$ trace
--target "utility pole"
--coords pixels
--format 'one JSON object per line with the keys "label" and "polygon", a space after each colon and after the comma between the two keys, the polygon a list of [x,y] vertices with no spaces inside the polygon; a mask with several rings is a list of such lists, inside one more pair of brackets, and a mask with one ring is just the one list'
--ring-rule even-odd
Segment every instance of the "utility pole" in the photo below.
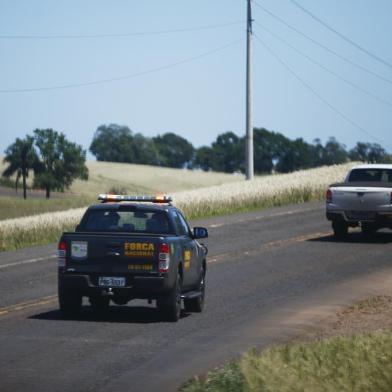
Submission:
{"label": "utility pole", "polygon": [[253,138],[252,110],[252,77],[251,73],[252,69],[252,33],[253,35],[252,24],[253,20],[252,19],[251,0],[247,0],[247,50],[246,73],[246,141],[245,145],[246,149],[245,153],[246,155],[246,180],[252,180],[254,176],[254,161]]}

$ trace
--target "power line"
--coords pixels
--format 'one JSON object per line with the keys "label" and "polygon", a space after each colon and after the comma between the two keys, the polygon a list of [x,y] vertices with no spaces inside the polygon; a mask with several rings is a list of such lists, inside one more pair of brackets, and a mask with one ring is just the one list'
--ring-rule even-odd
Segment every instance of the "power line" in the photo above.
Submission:
{"label": "power line", "polygon": [[254,4],[266,13],[290,29],[313,43],[342,60],[355,67],[379,79],[392,84],[392,80],[385,77],[357,63],[342,55],[330,48],[314,39],[300,30],[288,23],[284,20],[254,0],[253,1]]}
{"label": "power line", "polygon": [[325,71],[354,88],[361,92],[382,103],[387,105],[392,106],[392,102],[384,99],[372,93],[358,85],[354,83],[332,70],[326,67],[322,64],[311,57],[297,48],[281,37],[275,33],[266,28],[258,22],[254,23],[259,26],[259,27],[280,41],[300,55],[306,58],[307,60],[316,65]]}
{"label": "power line", "polygon": [[198,31],[209,30],[232,26],[234,25],[245,24],[245,21],[241,20],[231,22],[213,25],[208,25],[196,27],[182,28],[168,30],[146,31],[140,32],[118,33],[87,34],[69,35],[0,35],[0,39],[9,39],[22,40],[26,39],[31,40],[37,39],[38,40],[65,39],[83,39],[106,38],[111,38],[128,37],[139,36],[160,35],[177,33]]}
{"label": "power line", "polygon": [[341,33],[311,12],[304,7],[295,0],[290,0],[291,2],[305,13],[322,25],[345,41],[372,58],[389,67],[392,68],[392,64],[375,54],[371,52],[356,42]]}
{"label": "power line", "polygon": [[[356,128],[360,131],[376,141],[381,144],[385,144],[378,139],[368,131],[364,128],[358,124],[334,106],[306,82],[286,63],[282,59],[262,40],[255,34],[254,35],[257,40],[277,61],[291,74],[304,86],[310,91],[322,102],[327,106],[334,112],[343,118],[347,122],[351,125]],[[386,147],[390,148],[389,146]]]}
{"label": "power line", "polygon": [[203,53],[199,55],[187,58],[173,63],[143,71],[136,73],[105,79],[86,82],[60,85],[52,86],[31,88],[13,89],[0,89],[0,93],[20,93],[31,92],[44,91],[64,89],[82,87],[103,84],[134,78],[140,76],[158,72],[164,70],[176,67],[183,64],[189,63],[194,61],[211,55],[226,49],[235,45],[243,41],[242,39],[231,42],[225,45]]}

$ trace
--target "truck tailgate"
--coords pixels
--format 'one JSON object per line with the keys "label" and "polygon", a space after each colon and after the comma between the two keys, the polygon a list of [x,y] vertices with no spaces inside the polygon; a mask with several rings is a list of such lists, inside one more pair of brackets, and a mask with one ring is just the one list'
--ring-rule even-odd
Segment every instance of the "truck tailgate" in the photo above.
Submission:
{"label": "truck tailgate", "polygon": [[67,254],[66,261],[67,269],[71,268],[76,272],[92,274],[121,274],[133,272],[137,273],[150,272],[156,272],[158,269],[158,255],[161,238],[156,236],[138,236],[125,234],[101,233],[103,234],[91,233],[65,233],[63,239],[67,244]]}
{"label": "truck tailgate", "polygon": [[375,211],[387,206],[390,207],[391,196],[390,192],[385,188],[372,188],[348,187],[340,186],[339,188],[331,188],[333,196],[333,204],[344,210],[353,211],[357,210],[360,211]]}

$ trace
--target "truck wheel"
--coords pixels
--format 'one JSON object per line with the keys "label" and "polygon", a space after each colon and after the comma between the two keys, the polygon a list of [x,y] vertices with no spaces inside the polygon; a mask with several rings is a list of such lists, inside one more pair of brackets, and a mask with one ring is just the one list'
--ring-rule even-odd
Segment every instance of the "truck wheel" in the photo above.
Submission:
{"label": "truck wheel", "polygon": [[363,235],[368,236],[369,236],[373,235],[376,231],[376,226],[371,223],[365,223],[365,222],[361,224],[361,228]]}
{"label": "truck wheel", "polygon": [[335,238],[338,240],[342,240],[347,237],[348,231],[348,226],[346,222],[342,220],[333,220],[332,223],[332,227],[334,234]]}
{"label": "truck wheel", "polygon": [[170,292],[166,295],[158,299],[157,302],[158,307],[164,316],[167,321],[177,322],[179,320],[181,312],[181,292],[182,282],[181,275],[177,272],[177,277],[174,286]]}
{"label": "truck wheel", "polygon": [[58,295],[59,301],[59,305],[61,313],[65,316],[68,317],[76,315],[80,312],[82,303],[82,296],[76,292],[65,288],[66,287],[59,287]]}
{"label": "truck wheel", "polygon": [[198,289],[201,293],[199,297],[187,299],[184,300],[184,306],[186,311],[199,313],[203,311],[205,299],[205,272],[203,268],[201,275],[199,284]]}
{"label": "truck wheel", "polygon": [[96,312],[102,312],[106,311],[109,308],[110,300],[108,297],[98,296],[94,296],[89,298],[90,303],[93,311]]}

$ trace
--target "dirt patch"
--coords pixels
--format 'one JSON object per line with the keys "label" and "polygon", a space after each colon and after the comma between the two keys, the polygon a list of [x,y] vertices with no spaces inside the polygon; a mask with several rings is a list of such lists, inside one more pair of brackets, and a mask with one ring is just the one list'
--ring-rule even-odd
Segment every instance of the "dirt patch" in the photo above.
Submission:
{"label": "dirt patch", "polygon": [[348,307],[325,320],[322,327],[314,327],[304,335],[294,340],[303,341],[311,341],[331,338],[338,336],[350,336],[358,334],[363,334],[378,331],[392,330],[392,296],[386,295],[377,295],[360,301],[349,307]]}

